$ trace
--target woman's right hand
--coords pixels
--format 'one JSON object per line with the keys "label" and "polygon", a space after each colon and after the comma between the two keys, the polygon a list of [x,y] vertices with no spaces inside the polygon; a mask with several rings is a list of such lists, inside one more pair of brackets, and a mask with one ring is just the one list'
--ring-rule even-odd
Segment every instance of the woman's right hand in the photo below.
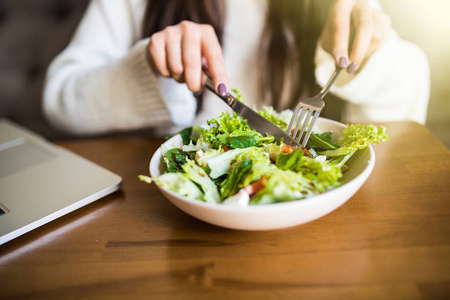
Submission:
{"label": "woman's right hand", "polygon": [[189,89],[194,92],[199,92],[206,78],[202,70],[207,70],[214,83],[217,93],[224,96],[226,95],[227,79],[222,51],[220,44],[213,28],[211,25],[199,24],[188,21],[183,21],[176,25],[166,27],[165,29],[154,34],[150,38],[147,54],[148,61],[153,70],[165,77],[171,77],[181,83],[186,83]]}
{"label": "woman's right hand", "polygon": [[[368,0],[335,0],[330,7],[329,16],[322,32],[321,41],[322,47],[334,57],[336,64],[341,67],[346,68],[349,73],[354,73],[361,68],[370,56],[375,52],[380,49],[388,37],[391,26],[390,18],[380,10],[371,6]],[[354,32],[354,37],[351,39],[352,31]]]}

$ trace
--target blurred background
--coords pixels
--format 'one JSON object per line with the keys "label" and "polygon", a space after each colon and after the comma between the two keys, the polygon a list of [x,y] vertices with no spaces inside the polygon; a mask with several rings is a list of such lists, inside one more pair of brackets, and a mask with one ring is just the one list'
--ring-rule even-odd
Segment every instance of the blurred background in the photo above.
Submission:
{"label": "blurred background", "polygon": [[429,60],[431,73],[431,83],[430,100],[428,110],[426,126],[439,138],[443,141],[447,148],[450,148],[450,19],[448,15],[450,11],[450,1],[446,0],[379,0],[383,9],[391,18],[393,28],[398,32],[401,37],[418,45],[423,49]]}
{"label": "blurred background", "polygon": [[[67,45],[88,3],[88,0],[0,0],[0,118],[8,118],[43,135],[50,140],[67,139],[68,136],[50,127],[42,116],[40,105],[42,85],[46,69],[51,60]],[[419,45],[425,52],[429,59],[431,70],[431,93],[426,126],[450,149],[450,19],[447,14],[450,10],[450,0],[379,0],[385,12],[391,16],[393,26],[402,37]]]}
{"label": "blurred background", "polygon": [[69,41],[88,4],[89,0],[0,0],[0,118],[7,118],[28,128],[52,140],[69,138],[68,136],[54,129],[47,124],[41,112],[41,93],[46,70],[52,59],[65,48]]}

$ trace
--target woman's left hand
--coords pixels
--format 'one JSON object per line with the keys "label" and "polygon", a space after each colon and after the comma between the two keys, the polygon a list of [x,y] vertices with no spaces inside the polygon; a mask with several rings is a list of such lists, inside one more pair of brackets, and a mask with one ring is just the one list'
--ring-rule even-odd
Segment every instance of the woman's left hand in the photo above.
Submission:
{"label": "woman's left hand", "polygon": [[337,65],[347,69],[348,73],[354,73],[363,66],[366,60],[376,51],[381,48],[388,36],[391,25],[390,18],[380,10],[371,7],[367,0],[335,0],[330,8],[329,15],[321,36],[321,47],[332,55]]}

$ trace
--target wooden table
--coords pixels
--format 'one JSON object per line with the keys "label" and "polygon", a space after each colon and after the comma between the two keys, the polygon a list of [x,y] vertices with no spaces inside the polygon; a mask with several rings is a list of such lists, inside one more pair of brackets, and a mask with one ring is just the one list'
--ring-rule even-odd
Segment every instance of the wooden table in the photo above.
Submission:
{"label": "wooden table", "polygon": [[346,204],[323,218],[301,226],[282,230],[258,232],[234,231],[213,226],[193,218],[178,209],[165,199],[155,186],[140,182],[137,175],[148,174],[148,163],[153,153],[164,140],[158,139],[132,137],[61,142],[63,146],[107,168],[123,177],[122,190],[37,229],[0,247],[0,298],[57,299],[83,298],[182,299],[212,298],[217,299],[313,299],[450,299],[450,151],[424,127],[412,122],[386,123],[391,141],[375,146],[376,166],[368,181]]}

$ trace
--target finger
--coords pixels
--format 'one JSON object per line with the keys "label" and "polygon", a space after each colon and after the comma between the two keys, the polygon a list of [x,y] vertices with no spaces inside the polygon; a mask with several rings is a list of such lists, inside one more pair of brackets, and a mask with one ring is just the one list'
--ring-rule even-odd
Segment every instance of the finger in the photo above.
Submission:
{"label": "finger", "polygon": [[166,48],[165,46],[167,64],[170,74],[173,78],[179,82],[184,82],[181,80],[184,71],[182,63],[181,52],[181,33],[178,27],[170,26],[165,29],[166,43]]}
{"label": "finger", "polygon": [[364,7],[355,13],[355,19],[354,21],[356,29],[355,36],[351,49],[350,58],[351,64],[348,70],[349,73],[355,73],[359,66],[366,56],[373,36],[374,30],[374,24],[372,15],[370,7]]}
{"label": "finger", "polygon": [[224,62],[222,51],[220,44],[214,30],[212,26],[208,25],[202,25],[202,33],[201,44],[202,52],[205,58],[208,68],[211,77],[216,88],[216,92],[220,95],[225,96],[227,93],[228,80],[227,79]]}
{"label": "finger", "polygon": [[210,74],[206,59],[205,58],[203,55],[201,60],[202,64],[202,86],[204,86],[206,82],[208,77],[210,77]]}
{"label": "finger", "polygon": [[147,59],[149,63],[153,70],[154,70],[162,76],[169,77],[170,73],[168,69],[167,64],[165,48],[165,41],[164,36],[160,33],[154,33],[150,38],[149,45],[148,43]]}
{"label": "finger", "polygon": [[182,60],[184,71],[184,78],[186,83],[188,87],[191,91],[196,92],[200,91],[202,87],[201,80],[202,82],[202,71],[201,54],[200,35],[200,31],[197,29],[199,25],[194,25],[189,22],[182,22],[181,24],[183,31],[182,39],[181,44],[182,56]]}
{"label": "finger", "polygon": [[351,1],[337,1],[331,6],[330,13],[331,26],[332,36],[332,54],[334,58],[337,65],[344,68],[348,66],[348,49],[350,33],[350,27],[351,13],[353,2]]}
{"label": "finger", "polygon": [[206,59],[203,55],[202,58],[202,69],[203,73],[204,73],[209,77],[211,77],[208,66]]}

